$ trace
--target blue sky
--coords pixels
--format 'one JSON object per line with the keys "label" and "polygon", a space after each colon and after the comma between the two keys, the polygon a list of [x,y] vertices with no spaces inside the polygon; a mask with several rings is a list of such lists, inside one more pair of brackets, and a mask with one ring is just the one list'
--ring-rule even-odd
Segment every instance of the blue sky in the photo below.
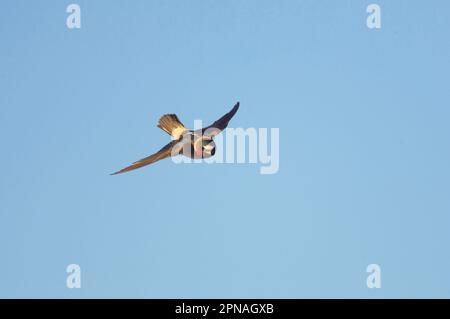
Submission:
{"label": "blue sky", "polygon": [[[315,297],[450,297],[450,234],[449,103],[448,76],[450,72],[449,1],[376,1],[382,9],[382,29],[372,31],[366,27],[366,6],[375,1],[231,0],[153,1],[75,1],[81,8],[81,29],[68,30],[66,23],[68,1],[2,1],[0,13],[0,165],[3,171],[0,181],[0,297],[121,297],[130,298],[265,297],[288,298]],[[175,112],[188,127],[198,118],[209,124],[230,109],[238,99],[242,104],[230,127],[280,128],[280,170],[274,175],[259,175],[259,164],[175,164],[170,159],[117,177],[108,174],[156,151],[170,139],[155,125],[162,114]],[[382,268],[382,288],[366,288],[366,267],[374,262]],[[82,271],[82,289],[66,288],[67,264],[79,264]]]}

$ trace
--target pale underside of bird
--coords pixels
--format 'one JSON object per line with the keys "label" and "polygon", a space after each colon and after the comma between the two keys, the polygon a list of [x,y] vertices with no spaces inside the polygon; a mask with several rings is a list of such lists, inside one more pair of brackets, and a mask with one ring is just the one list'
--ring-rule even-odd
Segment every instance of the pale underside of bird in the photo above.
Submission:
{"label": "pale underside of bird", "polygon": [[231,110],[219,119],[209,126],[198,130],[188,130],[182,123],[175,114],[166,114],[161,117],[157,126],[172,136],[172,141],[159,150],[158,152],[133,163],[133,164],[111,174],[112,175],[121,174],[156,162],[163,159],[173,156],[181,155],[196,159],[212,157],[215,153],[215,145],[213,138],[226,128],[229,122],[239,108],[239,102],[237,102]]}

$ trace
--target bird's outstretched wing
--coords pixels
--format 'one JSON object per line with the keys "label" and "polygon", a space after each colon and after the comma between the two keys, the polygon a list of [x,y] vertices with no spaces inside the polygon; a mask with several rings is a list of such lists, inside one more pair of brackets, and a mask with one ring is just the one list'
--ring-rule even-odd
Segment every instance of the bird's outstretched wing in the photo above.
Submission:
{"label": "bird's outstretched wing", "polygon": [[133,163],[133,164],[110,175],[115,175],[127,172],[147,165],[151,164],[155,162],[171,156],[172,149],[173,147],[179,141],[173,140],[175,141],[172,141],[166,145],[156,153]]}
{"label": "bird's outstretched wing", "polygon": [[231,111],[227,113],[211,125],[207,127],[203,128],[202,133],[209,136],[213,137],[217,135],[228,126],[228,124],[231,119],[235,114],[239,108],[240,103],[238,101],[234,106]]}

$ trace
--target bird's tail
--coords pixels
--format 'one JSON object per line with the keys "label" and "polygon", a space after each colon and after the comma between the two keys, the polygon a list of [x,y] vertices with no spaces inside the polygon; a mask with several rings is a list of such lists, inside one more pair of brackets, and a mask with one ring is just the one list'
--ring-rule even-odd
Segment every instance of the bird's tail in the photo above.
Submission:
{"label": "bird's tail", "polygon": [[175,139],[178,139],[183,133],[183,132],[187,130],[175,114],[166,114],[161,117],[157,126],[166,132],[170,135]]}

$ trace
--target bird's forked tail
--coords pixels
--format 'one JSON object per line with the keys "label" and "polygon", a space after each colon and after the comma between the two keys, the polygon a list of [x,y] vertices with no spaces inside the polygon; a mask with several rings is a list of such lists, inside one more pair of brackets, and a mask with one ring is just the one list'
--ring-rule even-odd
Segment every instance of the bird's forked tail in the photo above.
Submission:
{"label": "bird's forked tail", "polygon": [[175,114],[165,114],[160,118],[157,126],[166,132],[170,135],[176,140],[180,138],[185,131],[187,131],[187,130]]}

